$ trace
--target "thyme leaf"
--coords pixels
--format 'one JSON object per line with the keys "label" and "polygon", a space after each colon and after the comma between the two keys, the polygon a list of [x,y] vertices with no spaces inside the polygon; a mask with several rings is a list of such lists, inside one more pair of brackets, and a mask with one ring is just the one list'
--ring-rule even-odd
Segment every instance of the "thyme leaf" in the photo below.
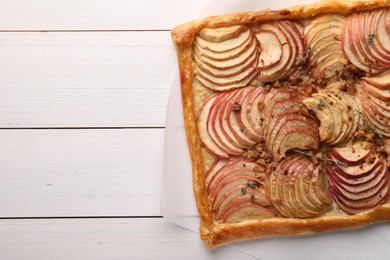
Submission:
{"label": "thyme leaf", "polygon": [[256,189],[258,187],[258,183],[253,181],[248,181],[246,185],[247,187],[251,187],[252,189]]}
{"label": "thyme leaf", "polygon": [[245,188],[241,188],[241,194],[244,195],[246,194],[246,189]]}
{"label": "thyme leaf", "polygon": [[324,108],[325,102],[324,100],[320,98],[319,101],[320,102],[316,105],[317,107],[317,109],[322,110],[323,106]]}

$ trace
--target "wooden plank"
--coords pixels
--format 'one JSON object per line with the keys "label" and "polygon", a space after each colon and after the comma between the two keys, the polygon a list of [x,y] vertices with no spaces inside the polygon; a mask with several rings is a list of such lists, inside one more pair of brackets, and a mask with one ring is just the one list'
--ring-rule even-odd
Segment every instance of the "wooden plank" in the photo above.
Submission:
{"label": "wooden plank", "polygon": [[0,3],[0,30],[154,30],[158,29],[169,30],[174,26],[194,18],[208,0],[149,0],[139,1],[117,0],[113,1],[95,0],[74,1],[60,0],[42,0],[38,1],[20,0],[2,0]]}
{"label": "wooden plank", "polygon": [[[280,237],[268,239],[247,241],[233,244],[234,248],[241,251],[225,246],[209,251],[200,240],[197,234],[168,223],[163,219],[61,219],[55,220],[50,219],[46,220],[0,220],[0,258],[9,260],[18,259],[275,259],[336,259],[361,260],[370,259],[383,260],[388,259],[390,252],[387,239],[390,226],[385,224],[375,225],[364,229],[331,233],[319,235],[311,235],[296,237]],[[365,232],[373,232],[376,236],[365,237]]]}
{"label": "wooden plank", "polygon": [[172,45],[169,32],[86,32],[82,33],[69,32],[65,33],[1,33],[0,50],[0,127],[51,127],[150,126],[164,126],[167,98],[177,66],[176,54]]}
{"label": "wooden plank", "polygon": [[189,231],[168,223],[163,219],[83,219],[79,220],[68,219],[64,220],[0,220],[0,258],[9,260],[18,259],[117,259],[226,259],[255,259],[229,247],[223,247],[219,250],[209,251],[201,241],[198,234]]}
{"label": "wooden plank", "polygon": [[164,129],[92,130],[0,130],[0,217],[83,216],[160,216],[160,201],[163,151],[163,139]]}

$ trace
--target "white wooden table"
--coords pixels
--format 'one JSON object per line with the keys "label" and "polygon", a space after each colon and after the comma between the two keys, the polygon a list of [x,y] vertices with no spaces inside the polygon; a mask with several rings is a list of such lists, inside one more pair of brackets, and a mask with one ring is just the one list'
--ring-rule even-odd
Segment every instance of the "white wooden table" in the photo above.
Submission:
{"label": "white wooden table", "polygon": [[[312,237],[290,239],[266,240],[260,244],[261,257],[243,253],[228,247],[212,251],[207,250],[197,234],[169,223],[161,217],[160,206],[165,116],[169,92],[175,72],[176,55],[171,42],[169,30],[176,25],[194,18],[208,0],[7,0],[0,0],[0,260],[21,259],[261,259],[285,259],[284,249],[293,249],[300,253],[302,259],[315,258],[325,248],[317,242],[322,238]],[[356,259],[364,253],[362,248],[371,242],[356,236],[355,249],[348,252],[351,259]],[[385,238],[390,226],[379,225],[370,228]],[[388,248],[386,239],[382,244],[371,245],[381,249]],[[385,249],[383,259],[390,254],[390,249]],[[341,240],[343,235],[350,239],[351,233],[341,233]],[[331,248],[338,249],[338,244],[330,244]],[[277,245],[277,250],[266,250]]]}
{"label": "white wooden table", "polygon": [[[108,0],[0,0],[0,246],[0,259],[199,259],[224,257],[224,252],[209,252],[196,234],[169,223],[161,217],[160,205],[165,115],[169,92],[175,71],[176,57],[169,34],[172,27],[195,17],[207,0]],[[230,257],[237,258],[242,254],[230,251]]]}

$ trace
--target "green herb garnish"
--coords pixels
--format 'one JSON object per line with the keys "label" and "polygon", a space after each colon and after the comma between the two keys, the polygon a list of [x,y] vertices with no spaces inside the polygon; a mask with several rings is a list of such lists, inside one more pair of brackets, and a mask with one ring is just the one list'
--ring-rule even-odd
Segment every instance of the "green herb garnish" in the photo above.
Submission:
{"label": "green herb garnish", "polygon": [[246,189],[245,188],[241,188],[241,194],[244,195],[246,194]]}
{"label": "green herb garnish", "polygon": [[306,56],[305,55],[304,59],[306,62],[309,58],[311,52],[311,48],[310,45],[307,49]]}
{"label": "green herb garnish", "polygon": [[317,109],[322,110],[323,106],[324,108],[325,102],[323,99],[319,99],[319,103],[315,106],[317,106]]}
{"label": "green herb garnish", "polygon": [[252,189],[256,189],[258,187],[258,183],[253,181],[248,181],[246,185],[247,187],[251,187]]}

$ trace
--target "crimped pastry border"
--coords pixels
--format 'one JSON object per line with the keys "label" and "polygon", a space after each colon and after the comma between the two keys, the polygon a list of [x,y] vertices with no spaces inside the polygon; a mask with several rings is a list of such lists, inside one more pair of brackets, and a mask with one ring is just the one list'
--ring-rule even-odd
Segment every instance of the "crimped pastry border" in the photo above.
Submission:
{"label": "crimped pastry border", "polygon": [[332,0],[323,0],[323,1],[276,10],[267,9],[263,11],[235,13],[223,16],[214,16],[189,22],[176,27],[170,32],[177,51],[180,75],[182,102],[186,135],[192,163],[193,181],[193,188],[200,219],[200,231],[201,239],[206,241],[210,248],[228,242],[247,239],[273,236],[278,235],[292,235],[324,232],[343,229],[351,229],[382,221],[390,221],[390,204],[379,206],[372,210],[357,215],[349,216],[332,215],[309,219],[276,218],[257,220],[246,220],[238,223],[228,224],[215,224],[209,206],[203,168],[203,163],[200,144],[196,124],[196,117],[194,107],[194,95],[192,86],[194,77],[194,72],[192,60],[192,45],[196,33],[204,27],[215,27],[262,22],[281,19],[302,19],[309,18],[322,13],[330,13],[347,14],[357,11],[371,10],[376,8],[390,6],[390,0],[345,0],[341,2]]}

